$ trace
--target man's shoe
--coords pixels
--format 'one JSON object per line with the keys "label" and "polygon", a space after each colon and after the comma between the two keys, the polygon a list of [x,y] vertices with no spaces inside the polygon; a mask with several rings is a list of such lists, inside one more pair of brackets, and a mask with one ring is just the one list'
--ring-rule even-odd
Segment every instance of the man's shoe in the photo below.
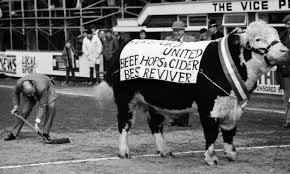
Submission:
{"label": "man's shoe", "polygon": [[[51,141],[51,138],[50,137],[49,134],[43,134],[43,135],[45,138],[43,138],[44,139],[44,141]],[[45,138],[47,138],[45,139]]]}
{"label": "man's shoe", "polygon": [[285,123],[284,127],[286,128],[290,128],[290,123]]}
{"label": "man's shoe", "polygon": [[7,135],[4,139],[4,141],[8,141],[16,139],[16,138],[13,133],[11,133]]}
{"label": "man's shoe", "polygon": [[170,122],[168,122],[168,126],[175,126],[177,123],[174,121]]}

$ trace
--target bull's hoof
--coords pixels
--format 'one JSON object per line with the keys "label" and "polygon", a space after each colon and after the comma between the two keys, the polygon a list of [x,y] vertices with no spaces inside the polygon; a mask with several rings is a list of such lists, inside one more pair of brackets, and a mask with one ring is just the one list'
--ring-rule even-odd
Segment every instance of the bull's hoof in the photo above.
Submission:
{"label": "bull's hoof", "polygon": [[122,154],[118,153],[118,157],[121,159],[126,159],[131,158],[131,155],[128,153]]}
{"label": "bull's hoof", "polygon": [[230,161],[235,161],[237,158],[237,153],[233,151],[229,152],[225,152],[226,156],[226,158]]}
{"label": "bull's hoof", "polygon": [[163,158],[171,157],[175,157],[173,153],[169,151],[170,152],[165,152],[157,151],[157,154],[161,154],[159,155]]}
{"label": "bull's hoof", "polygon": [[230,161],[235,161],[237,158],[237,154],[235,146],[233,144],[229,144],[225,143],[224,146],[224,152],[226,156],[226,158]]}
{"label": "bull's hoof", "polygon": [[205,157],[205,163],[210,166],[217,165],[218,165],[218,158],[215,156],[211,156],[213,157]]}

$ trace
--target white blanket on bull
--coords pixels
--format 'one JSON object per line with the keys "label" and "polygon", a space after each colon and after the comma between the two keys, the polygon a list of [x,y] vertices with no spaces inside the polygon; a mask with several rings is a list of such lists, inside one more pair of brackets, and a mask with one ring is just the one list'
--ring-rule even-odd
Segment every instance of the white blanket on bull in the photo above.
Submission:
{"label": "white blanket on bull", "polygon": [[199,70],[201,58],[202,58],[204,51],[207,46],[211,41],[191,42],[180,42],[161,40],[139,40],[135,39],[128,43],[124,48],[121,53],[120,58],[120,77],[121,81],[133,79],[137,78],[154,79],[167,81],[179,83],[196,83],[197,75]]}

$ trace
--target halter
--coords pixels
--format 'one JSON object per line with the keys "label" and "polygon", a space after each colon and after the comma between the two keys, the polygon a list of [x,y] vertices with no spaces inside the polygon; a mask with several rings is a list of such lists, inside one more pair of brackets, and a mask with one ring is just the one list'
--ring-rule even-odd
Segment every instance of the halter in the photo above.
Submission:
{"label": "halter", "polygon": [[270,67],[274,66],[275,65],[271,65],[268,58],[266,54],[269,52],[272,47],[280,42],[280,41],[279,41],[276,40],[272,41],[270,45],[269,45],[265,48],[255,48],[251,46],[249,42],[247,42],[246,47],[249,50],[258,54],[259,54],[264,57],[264,59],[267,65]]}

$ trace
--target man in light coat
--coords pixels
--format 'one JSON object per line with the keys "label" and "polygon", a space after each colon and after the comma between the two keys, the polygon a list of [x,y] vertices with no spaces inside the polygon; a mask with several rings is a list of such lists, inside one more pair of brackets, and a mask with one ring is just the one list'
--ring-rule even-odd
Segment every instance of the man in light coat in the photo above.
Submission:
{"label": "man in light coat", "polygon": [[196,41],[196,38],[190,35],[185,34],[185,24],[181,21],[175,21],[172,25],[172,35],[167,36],[165,39],[166,40],[174,41],[185,42],[192,42]]}
{"label": "man in light coat", "polygon": [[82,46],[83,57],[86,58],[87,61],[90,68],[89,73],[90,71],[90,79],[88,84],[91,85],[93,85],[95,81],[94,80],[94,68],[96,72],[96,81],[99,82],[99,73],[100,63],[102,48],[102,44],[97,34],[93,35],[92,31],[90,29],[88,30],[87,31],[87,37],[84,38]]}

